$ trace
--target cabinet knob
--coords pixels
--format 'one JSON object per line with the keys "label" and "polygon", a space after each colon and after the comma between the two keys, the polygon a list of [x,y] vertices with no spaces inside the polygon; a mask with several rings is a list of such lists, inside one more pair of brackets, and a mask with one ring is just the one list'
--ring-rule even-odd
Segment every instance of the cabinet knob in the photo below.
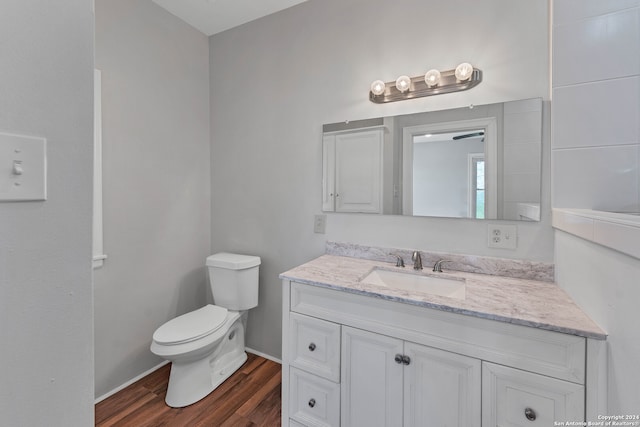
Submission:
{"label": "cabinet knob", "polygon": [[316,404],[316,403],[315,399],[311,398],[313,399],[310,399],[308,403],[309,407],[313,408]]}
{"label": "cabinet knob", "polygon": [[311,342],[313,343],[310,343],[308,347],[309,351],[313,352],[316,348],[316,347],[315,343]]}
{"label": "cabinet knob", "polygon": [[409,365],[411,361],[410,357],[405,355],[403,355],[402,358],[402,363],[405,365]]}
{"label": "cabinet knob", "polygon": [[526,409],[525,407],[524,413],[525,417],[530,421],[535,421],[537,416],[534,410],[528,407]]}
{"label": "cabinet knob", "polygon": [[396,354],[394,359],[396,363],[400,364],[403,363],[403,355],[399,354]]}

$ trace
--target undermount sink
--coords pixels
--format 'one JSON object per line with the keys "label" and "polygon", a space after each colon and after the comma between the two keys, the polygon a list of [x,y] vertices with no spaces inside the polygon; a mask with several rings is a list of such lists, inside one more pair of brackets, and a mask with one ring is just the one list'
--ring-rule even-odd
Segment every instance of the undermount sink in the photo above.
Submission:
{"label": "undermount sink", "polygon": [[458,299],[465,299],[466,295],[466,287],[464,279],[459,279],[414,273],[402,271],[394,271],[376,268],[361,280],[362,283],[386,287],[391,289],[395,289],[413,292],[418,292]]}

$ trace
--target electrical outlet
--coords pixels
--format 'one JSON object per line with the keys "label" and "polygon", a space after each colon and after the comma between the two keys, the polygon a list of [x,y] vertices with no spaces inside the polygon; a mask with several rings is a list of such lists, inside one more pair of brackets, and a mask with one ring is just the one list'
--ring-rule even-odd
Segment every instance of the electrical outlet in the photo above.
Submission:
{"label": "electrical outlet", "polygon": [[517,227],[514,225],[506,225],[488,224],[488,247],[494,248],[509,249],[515,250],[517,247]]}
{"label": "electrical outlet", "polygon": [[323,215],[315,215],[314,218],[314,233],[323,234],[325,234],[326,224],[326,215],[322,214]]}

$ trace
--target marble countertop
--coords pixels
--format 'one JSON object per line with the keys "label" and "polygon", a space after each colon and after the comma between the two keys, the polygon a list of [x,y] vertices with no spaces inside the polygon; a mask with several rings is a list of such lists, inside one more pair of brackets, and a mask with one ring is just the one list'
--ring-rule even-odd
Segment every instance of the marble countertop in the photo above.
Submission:
{"label": "marble countertop", "polygon": [[324,255],[281,274],[280,278],[310,285],[322,287],[455,313],[602,340],[606,339],[607,334],[586,315],[573,301],[566,292],[554,283],[534,280],[447,270],[445,264],[443,273],[433,273],[427,267],[418,274],[439,276],[466,280],[466,299],[457,299],[418,292],[413,292],[389,288],[372,284],[367,284],[359,281],[373,269],[402,270],[409,273],[415,272],[409,264],[406,268],[395,267],[394,263],[332,255]]}

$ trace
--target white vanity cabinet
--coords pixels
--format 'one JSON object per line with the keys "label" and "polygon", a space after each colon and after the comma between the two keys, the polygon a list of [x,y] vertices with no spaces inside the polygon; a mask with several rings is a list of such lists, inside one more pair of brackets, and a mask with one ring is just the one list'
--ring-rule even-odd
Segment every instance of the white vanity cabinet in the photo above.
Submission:
{"label": "white vanity cabinet", "polygon": [[604,407],[598,402],[602,379],[598,379],[599,352],[604,348],[599,340],[448,312],[320,286],[303,284],[285,279],[283,283],[283,379],[282,426],[398,427],[403,426],[447,427],[550,426],[555,421],[583,421],[597,409],[589,410],[585,405]]}
{"label": "white vanity cabinet", "polygon": [[383,169],[382,164],[383,128],[378,129],[350,131],[328,134],[323,135],[323,211],[349,212],[380,213],[382,204],[382,185]]}

